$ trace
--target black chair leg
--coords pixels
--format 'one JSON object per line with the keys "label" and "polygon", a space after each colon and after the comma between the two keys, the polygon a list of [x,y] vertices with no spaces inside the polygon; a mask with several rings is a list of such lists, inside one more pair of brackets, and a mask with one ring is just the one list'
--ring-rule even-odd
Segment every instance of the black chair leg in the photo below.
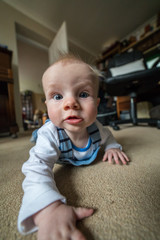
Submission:
{"label": "black chair leg", "polygon": [[110,121],[109,124],[114,130],[120,130],[119,124],[123,124],[132,123],[134,125],[138,125],[140,123],[145,123],[152,126],[157,126],[158,129],[160,129],[160,119],[143,118],[137,118],[137,114],[136,101],[135,102],[136,97],[135,96],[131,96],[130,103],[130,119],[120,120],[122,119],[118,120]]}
{"label": "black chair leg", "polygon": [[137,111],[135,101],[135,97],[131,97],[130,102],[130,111],[131,117],[133,124],[133,125],[137,125]]}
{"label": "black chair leg", "polygon": [[120,130],[120,127],[115,123],[117,122],[110,122],[109,125],[115,130]]}

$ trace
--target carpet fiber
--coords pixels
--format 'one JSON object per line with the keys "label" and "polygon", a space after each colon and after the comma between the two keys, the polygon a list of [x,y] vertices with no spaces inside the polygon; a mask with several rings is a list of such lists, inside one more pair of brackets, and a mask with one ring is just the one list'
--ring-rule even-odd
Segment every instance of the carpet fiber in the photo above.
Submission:
{"label": "carpet fiber", "polygon": [[[85,235],[88,240],[156,240],[160,239],[160,130],[150,127],[139,127],[123,126],[123,129],[119,131],[112,131],[115,137],[123,146],[125,151],[131,160],[130,164],[126,166],[111,165],[106,162],[102,163],[102,151],[100,151],[96,161],[92,165],[85,167],[62,166],[56,165],[54,169],[56,182],[60,192],[67,197],[68,204],[79,206],[92,207],[96,210],[92,217],[87,218],[78,223],[78,227]],[[26,133],[16,139],[12,139],[8,137],[0,138],[0,232],[0,240],[36,240],[36,233],[24,237],[19,234],[17,230],[17,217],[23,194],[21,186],[24,177],[21,172],[21,167],[24,161],[28,159],[29,150],[33,145],[29,140],[31,135]]]}

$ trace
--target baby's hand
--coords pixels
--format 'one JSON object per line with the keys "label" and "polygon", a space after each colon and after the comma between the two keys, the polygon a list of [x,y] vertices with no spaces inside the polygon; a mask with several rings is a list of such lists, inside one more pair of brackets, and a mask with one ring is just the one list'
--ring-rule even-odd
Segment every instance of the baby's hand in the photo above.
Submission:
{"label": "baby's hand", "polygon": [[59,201],[58,201],[48,206],[48,207],[42,210],[38,213],[34,215],[34,221],[35,223],[38,227],[38,232],[37,239],[40,240],[66,240],[70,239],[81,240],[86,240],[86,239],[82,233],[76,228],[76,221],[92,215],[93,213],[93,209],[81,208],[77,208],[69,206],[64,204]]}
{"label": "baby's hand", "polygon": [[108,149],[105,153],[103,157],[103,161],[106,161],[108,158],[108,162],[111,163],[112,163],[112,160],[114,160],[116,164],[120,164],[121,163],[125,165],[128,164],[126,163],[130,161],[129,160],[126,154],[118,148],[110,148],[112,149]]}

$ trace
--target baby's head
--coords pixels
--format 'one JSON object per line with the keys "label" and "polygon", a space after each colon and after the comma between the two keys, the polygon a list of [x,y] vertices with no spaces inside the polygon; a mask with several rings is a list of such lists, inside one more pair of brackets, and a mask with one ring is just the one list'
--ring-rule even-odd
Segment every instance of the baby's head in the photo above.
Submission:
{"label": "baby's head", "polygon": [[[84,62],[80,57],[72,55],[73,54],[64,54],[59,57],[59,59],[50,66],[47,69],[44,73],[42,79],[42,83],[45,94],[46,94],[45,89],[45,85],[48,80],[48,72],[52,69],[57,65],[61,65],[62,68],[68,65],[73,64],[79,64],[83,65],[88,68],[89,71],[92,76],[93,80],[93,84],[95,85],[95,90],[98,95],[99,85],[99,78],[100,74],[98,70],[94,67]],[[69,73],[72,74],[72,72]]]}
{"label": "baby's head", "polygon": [[86,127],[95,121],[97,113],[97,107],[99,103],[98,94],[99,79],[97,71],[77,57],[70,55],[63,56],[46,70],[43,76],[42,81],[45,94],[46,98],[46,101],[49,117],[54,124],[59,127],[66,128],[69,126],[69,129],[75,128],[76,129],[80,127]]}

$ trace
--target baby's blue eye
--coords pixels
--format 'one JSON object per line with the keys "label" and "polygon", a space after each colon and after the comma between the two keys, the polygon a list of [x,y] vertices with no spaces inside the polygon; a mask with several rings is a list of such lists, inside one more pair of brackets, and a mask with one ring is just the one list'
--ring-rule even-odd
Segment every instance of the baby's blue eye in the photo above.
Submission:
{"label": "baby's blue eye", "polygon": [[53,97],[54,100],[60,100],[64,97],[60,94],[55,94]]}
{"label": "baby's blue eye", "polygon": [[86,98],[90,95],[86,92],[81,92],[80,95],[81,98]]}

